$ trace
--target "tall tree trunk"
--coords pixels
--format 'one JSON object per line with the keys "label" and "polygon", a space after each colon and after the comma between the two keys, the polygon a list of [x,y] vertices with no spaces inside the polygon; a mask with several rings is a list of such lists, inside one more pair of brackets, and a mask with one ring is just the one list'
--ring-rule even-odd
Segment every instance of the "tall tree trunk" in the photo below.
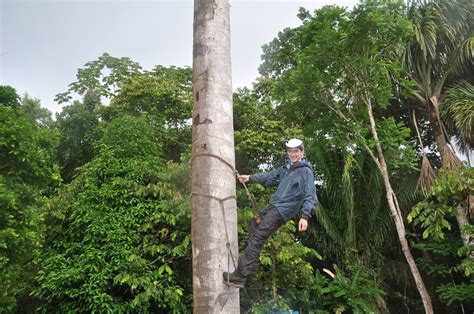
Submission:
{"label": "tall tree trunk", "polygon": [[382,148],[379,140],[371,103],[369,96],[363,101],[367,104],[371,128],[371,132],[376,144],[377,157],[375,156],[369,148],[367,148],[378,167],[383,177],[386,191],[386,198],[388,202],[390,212],[395,224],[395,225],[402,251],[409,265],[412,274],[421,297],[424,307],[426,313],[430,314],[434,313],[430,296],[427,290],[412,254],[406,238],[406,234],[402,214],[398,205],[397,199],[390,182],[389,175]]}
{"label": "tall tree trunk", "polygon": [[193,94],[194,98],[192,144],[192,196],[191,200],[192,214],[193,285],[194,313],[240,313],[238,289],[228,287],[223,283],[222,273],[229,270],[233,271],[238,255],[237,235],[236,190],[234,169],[235,162],[233,124],[232,85],[231,74],[229,0],[194,0],[193,80]]}

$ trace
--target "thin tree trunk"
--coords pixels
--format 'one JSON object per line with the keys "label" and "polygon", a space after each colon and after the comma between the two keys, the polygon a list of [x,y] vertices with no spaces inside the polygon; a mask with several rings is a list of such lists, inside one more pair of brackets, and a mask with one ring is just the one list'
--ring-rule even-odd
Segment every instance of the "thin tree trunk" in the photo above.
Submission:
{"label": "thin tree trunk", "polygon": [[460,228],[461,238],[462,240],[464,245],[469,246],[471,245],[470,236],[466,231],[463,231],[463,226],[470,224],[469,223],[469,218],[467,213],[465,209],[461,206],[457,206],[458,215],[456,216],[457,222]]}
{"label": "thin tree trunk", "polygon": [[[193,80],[194,107],[193,112],[192,175],[192,193],[191,197],[192,217],[193,285],[194,313],[240,313],[238,289],[228,287],[223,283],[222,272],[233,271],[238,256],[237,233],[237,219],[235,195],[236,191],[234,168],[235,163],[234,146],[230,43],[229,5],[228,0],[194,0]],[[230,251],[225,247],[229,243]]]}
{"label": "thin tree trunk", "polygon": [[395,224],[395,225],[402,251],[409,265],[410,269],[423,302],[425,313],[431,314],[434,313],[430,296],[427,290],[412,254],[406,238],[406,233],[401,212],[398,203],[397,199],[390,182],[388,171],[383,152],[376,129],[375,120],[373,114],[371,102],[369,96],[364,100],[367,105],[371,128],[371,132],[376,144],[377,156],[375,156],[369,148],[369,152],[376,163],[384,179],[384,183],[386,191],[386,196],[388,203],[390,212]]}

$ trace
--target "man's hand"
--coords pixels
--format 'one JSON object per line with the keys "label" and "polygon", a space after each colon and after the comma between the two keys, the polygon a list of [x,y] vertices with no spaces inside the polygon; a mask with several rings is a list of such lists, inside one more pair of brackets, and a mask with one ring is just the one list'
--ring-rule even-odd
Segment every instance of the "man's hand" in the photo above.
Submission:
{"label": "man's hand", "polygon": [[300,232],[302,232],[306,231],[307,227],[308,227],[308,223],[306,219],[301,218],[299,221],[299,225],[298,228]]}
{"label": "man's hand", "polygon": [[240,175],[238,178],[241,183],[247,183],[249,181],[250,175]]}

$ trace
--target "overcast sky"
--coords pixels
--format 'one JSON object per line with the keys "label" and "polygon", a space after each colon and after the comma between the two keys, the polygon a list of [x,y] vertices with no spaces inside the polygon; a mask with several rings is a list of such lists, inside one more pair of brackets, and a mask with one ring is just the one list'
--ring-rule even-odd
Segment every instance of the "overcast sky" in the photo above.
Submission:
{"label": "overcast sky", "polygon": [[[78,69],[88,62],[95,60],[105,52],[115,57],[127,57],[141,65],[143,69],[150,70],[156,65],[184,67],[192,65],[193,0],[164,1],[160,0],[125,1],[119,0],[0,0],[0,85],[9,85],[15,88],[21,96],[25,93],[40,99],[43,106],[55,113],[61,111],[61,107],[53,101],[55,94],[67,91],[68,85],[74,81]],[[258,75],[262,45],[271,41],[283,28],[298,26],[300,22],[296,15],[300,6],[304,7],[311,11],[324,5],[331,4],[352,8],[357,0],[340,0],[336,1],[320,0],[297,1],[293,0],[262,0],[258,1],[242,0],[231,0],[232,69],[233,83],[234,88],[250,86]]]}

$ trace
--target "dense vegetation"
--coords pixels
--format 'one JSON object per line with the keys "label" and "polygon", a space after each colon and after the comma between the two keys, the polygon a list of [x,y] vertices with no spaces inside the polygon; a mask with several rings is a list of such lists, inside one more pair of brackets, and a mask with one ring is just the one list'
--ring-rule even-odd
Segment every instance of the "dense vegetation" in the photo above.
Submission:
{"label": "dense vegetation", "polygon": [[[407,6],[396,1],[364,1],[351,11],[331,5],[312,12],[300,9],[301,27],[283,29],[274,40],[263,47],[261,74],[251,89],[243,88],[234,93],[234,121],[237,168],[242,175],[281,164],[285,156],[282,144],[291,136],[305,139],[307,159],[314,165],[320,203],[310,222],[310,231],[298,234],[292,220],[267,242],[261,257],[261,269],[241,292],[241,312],[264,313],[291,309],[315,313],[422,313],[423,305],[398,237],[397,228],[389,209],[391,200],[396,200],[408,243],[437,313],[473,313],[474,305],[473,201],[474,172],[468,163],[460,161],[453,147],[464,153],[472,151],[474,111],[473,63],[474,47],[472,1],[414,1]],[[133,60],[104,55],[80,68],[68,91],[57,95],[56,101],[65,105],[55,120],[36,98],[20,97],[13,86],[0,86],[0,313],[58,312],[177,313],[192,312],[192,280],[190,234],[190,160],[192,95],[191,69],[157,66],[148,72]],[[238,189],[240,249],[245,246],[247,224],[252,215],[251,204],[243,189]],[[254,184],[249,187],[263,209],[273,191]],[[387,196],[381,157],[385,160],[394,198]]]}

